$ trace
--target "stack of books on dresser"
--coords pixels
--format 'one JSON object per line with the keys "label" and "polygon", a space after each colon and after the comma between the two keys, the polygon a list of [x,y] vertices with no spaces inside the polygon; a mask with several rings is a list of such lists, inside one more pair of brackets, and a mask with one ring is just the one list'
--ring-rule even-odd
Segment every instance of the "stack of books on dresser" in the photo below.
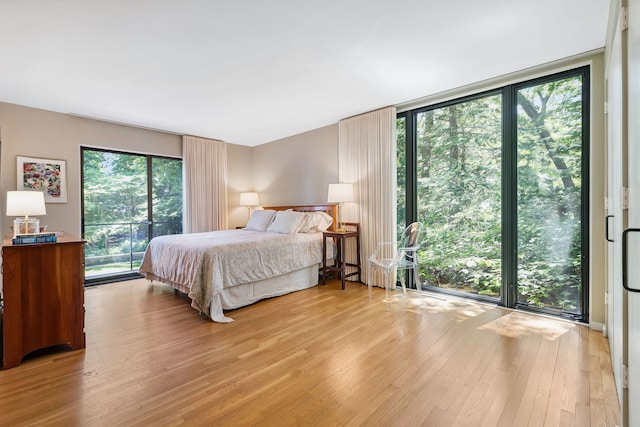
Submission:
{"label": "stack of books on dresser", "polygon": [[53,243],[57,242],[57,236],[55,232],[48,233],[21,234],[16,235],[12,240],[12,244],[16,245],[25,244],[48,243]]}

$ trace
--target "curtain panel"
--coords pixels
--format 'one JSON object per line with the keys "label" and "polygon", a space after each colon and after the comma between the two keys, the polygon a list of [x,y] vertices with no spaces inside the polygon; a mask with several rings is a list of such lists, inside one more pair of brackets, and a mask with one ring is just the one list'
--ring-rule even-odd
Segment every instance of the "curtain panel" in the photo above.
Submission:
{"label": "curtain panel", "polygon": [[[338,124],[339,140],[339,182],[353,183],[355,203],[347,203],[342,209],[344,221],[360,222],[361,240],[362,282],[366,282],[368,272],[367,259],[374,251],[379,242],[395,242],[397,223],[397,172],[396,107],[390,107],[342,120]],[[383,286],[382,280],[378,277],[373,284]],[[353,256],[351,252],[355,248],[347,248],[348,256]]]}
{"label": "curtain panel", "polygon": [[208,139],[191,136],[183,136],[184,211],[184,233],[191,233],[222,230],[228,228],[227,175],[227,145],[222,141]]}

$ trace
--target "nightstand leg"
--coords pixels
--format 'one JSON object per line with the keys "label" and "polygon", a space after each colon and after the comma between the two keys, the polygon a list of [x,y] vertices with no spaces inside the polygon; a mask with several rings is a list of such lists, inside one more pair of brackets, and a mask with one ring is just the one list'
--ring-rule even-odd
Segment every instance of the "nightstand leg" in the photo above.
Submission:
{"label": "nightstand leg", "polygon": [[360,247],[360,237],[359,232],[356,238],[356,255],[357,271],[358,281],[362,283],[361,268]]}
{"label": "nightstand leg", "polygon": [[340,268],[341,282],[342,290],[346,289],[345,288],[345,277],[346,273],[345,264],[345,240],[347,240],[343,238],[341,239],[340,240]]}
{"label": "nightstand leg", "polygon": [[321,282],[323,285],[326,284],[326,265],[327,261],[326,252],[326,237],[323,237],[322,252],[322,282]]}

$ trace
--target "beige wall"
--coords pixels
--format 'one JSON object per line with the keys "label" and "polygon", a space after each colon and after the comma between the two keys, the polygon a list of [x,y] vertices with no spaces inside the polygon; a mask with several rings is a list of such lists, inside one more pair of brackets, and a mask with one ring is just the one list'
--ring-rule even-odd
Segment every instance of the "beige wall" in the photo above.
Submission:
{"label": "beige wall", "polygon": [[48,111],[4,103],[0,103],[0,137],[2,143],[0,161],[0,202],[2,217],[0,230],[3,236],[7,234],[13,220],[4,215],[4,206],[7,190],[16,190],[16,155],[62,160],[66,160],[68,202],[63,204],[47,203],[47,215],[41,218],[41,224],[47,224],[50,230],[61,230],[80,237],[81,228],[80,187],[80,145],[177,157],[181,157],[181,136],[109,123]]}
{"label": "beige wall", "polygon": [[328,184],[338,182],[338,126],[335,124],[304,133],[258,146],[253,148],[253,179],[254,189],[259,192],[261,205],[269,205],[312,204],[326,203]]}
{"label": "beige wall", "polygon": [[[7,190],[16,190],[16,155],[64,160],[67,164],[67,182],[68,204],[47,204],[47,215],[41,218],[41,224],[48,224],[50,230],[61,230],[80,236],[80,146],[86,146],[176,157],[182,157],[181,136],[162,132],[105,122],[0,102],[0,204],[3,208]],[[239,193],[246,191],[259,191],[262,205],[275,204],[301,204],[325,202],[328,183],[337,181],[337,124],[252,148],[228,143],[228,183],[229,227],[247,224],[247,209],[239,206]],[[8,233],[13,220],[3,214],[0,223],[0,232],[3,236]]]}
{"label": "beige wall", "polygon": [[328,184],[337,181],[337,155],[338,149],[337,124],[336,124],[253,147],[229,145],[228,158],[228,179],[229,227],[233,228],[246,225],[249,213],[246,207],[239,206],[239,197],[241,192],[252,191],[258,192],[261,206],[278,205],[297,205],[326,203]]}
{"label": "beige wall", "polygon": [[252,166],[253,152],[252,147],[230,144],[227,147],[227,159],[228,199],[229,227],[233,228],[246,225],[248,217],[248,211],[246,207],[239,207],[239,196],[241,192],[247,192],[254,191]]}
{"label": "beige wall", "polygon": [[604,54],[599,54],[593,58],[591,66],[591,134],[590,171],[590,268],[589,274],[590,280],[590,324],[596,329],[600,330],[606,321],[606,314],[604,298],[606,290],[606,243],[604,233],[604,223],[606,212],[604,203],[606,182],[605,173],[605,153],[606,149],[604,104],[605,100],[604,85],[605,80],[604,73]]}

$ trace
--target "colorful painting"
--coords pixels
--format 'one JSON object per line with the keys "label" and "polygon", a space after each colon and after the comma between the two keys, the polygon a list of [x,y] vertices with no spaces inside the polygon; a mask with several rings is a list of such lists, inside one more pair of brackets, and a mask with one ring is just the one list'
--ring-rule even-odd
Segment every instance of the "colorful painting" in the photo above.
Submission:
{"label": "colorful painting", "polygon": [[32,190],[43,191],[45,195],[45,202],[52,203],[67,203],[66,184],[66,162],[63,160],[55,160],[34,158],[17,156],[17,190]]}

